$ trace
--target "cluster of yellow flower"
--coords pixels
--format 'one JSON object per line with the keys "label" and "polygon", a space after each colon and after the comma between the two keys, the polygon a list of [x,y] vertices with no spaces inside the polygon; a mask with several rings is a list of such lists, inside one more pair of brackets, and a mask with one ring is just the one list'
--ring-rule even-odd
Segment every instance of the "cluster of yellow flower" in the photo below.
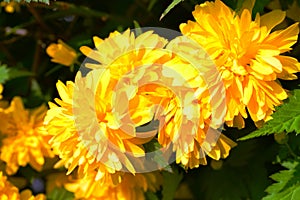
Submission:
{"label": "cluster of yellow flower", "polygon": [[[194,168],[206,163],[206,155],[216,160],[227,157],[235,143],[212,127],[214,105],[210,102],[213,97],[205,78],[199,74],[192,64],[176,53],[185,50],[193,55],[204,68],[213,68],[213,64],[202,62],[206,54],[196,50],[190,40],[194,41],[204,49],[213,61],[222,80],[224,91],[224,99],[219,99],[218,105],[226,104],[226,110],[217,110],[224,113],[224,121],[228,126],[241,128],[245,126],[244,119],[250,116],[258,127],[270,119],[275,107],[281,104],[287,97],[287,93],[278,82],[277,78],[290,80],[298,77],[293,74],[300,71],[300,64],[296,59],[281,54],[289,51],[298,38],[298,22],[283,30],[271,31],[286,17],[283,11],[275,10],[262,16],[257,14],[255,20],[251,20],[251,9],[245,9],[237,14],[219,0],[198,5],[193,13],[195,20],[179,25],[183,35],[170,41],[150,31],[141,34],[137,36],[128,30],[123,33],[113,32],[107,39],[93,38],[95,49],[84,46],[79,49],[93,62],[84,65],[91,70],[85,74],[78,72],[74,82],[69,80],[65,85],[59,81],[56,86],[61,99],[55,99],[56,104],[50,101],[48,112],[45,105],[33,110],[25,110],[19,97],[14,98],[9,106],[0,108],[0,131],[5,137],[2,141],[0,159],[6,163],[6,173],[15,174],[19,167],[29,164],[36,170],[41,170],[44,163],[44,157],[59,156],[60,160],[54,167],[65,167],[69,174],[76,170],[77,178],[68,181],[65,185],[66,189],[75,193],[75,199],[144,199],[144,192],[148,190],[156,192],[162,184],[160,171],[147,170],[143,159],[148,152],[144,145],[154,140],[162,147],[174,152],[176,162],[187,168]],[[60,40],[58,44],[51,44],[47,49],[47,53],[52,57],[52,61],[68,66],[72,65],[77,59],[76,51]],[[154,120],[159,122],[158,131],[138,132],[139,127]],[[5,178],[1,178],[0,192],[12,194],[7,188],[11,188],[19,195],[17,189],[12,186],[2,188],[3,184],[9,184]],[[180,75],[181,79],[172,78],[170,73]],[[209,133],[214,132],[213,136],[219,136],[214,140]],[[0,84],[0,95],[3,88]],[[174,86],[171,89],[165,86]],[[182,91],[178,96],[177,91]]]}
{"label": "cluster of yellow flower", "polygon": [[1,200],[46,200],[46,199],[45,195],[41,194],[37,195],[38,196],[33,196],[30,190],[25,190],[20,193],[19,194],[19,189],[13,185],[8,181],[6,176],[5,175],[4,176],[2,171],[0,171],[0,196]]}

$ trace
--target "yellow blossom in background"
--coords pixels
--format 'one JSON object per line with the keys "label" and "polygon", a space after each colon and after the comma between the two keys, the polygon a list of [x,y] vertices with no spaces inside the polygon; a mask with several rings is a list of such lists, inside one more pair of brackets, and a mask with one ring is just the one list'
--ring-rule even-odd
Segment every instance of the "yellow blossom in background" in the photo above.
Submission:
{"label": "yellow blossom in background", "polygon": [[104,185],[100,185],[99,181],[95,181],[96,173],[90,175],[82,179],[75,179],[69,183],[65,184],[65,188],[75,194],[75,199],[88,200],[110,200],[114,199],[123,200],[144,200],[145,198],[144,192],[148,191],[155,192],[161,188],[162,182],[162,177],[160,173],[156,172],[149,173],[139,174],[133,175],[126,172],[122,177],[122,182],[115,186],[112,182],[108,182]]}
{"label": "yellow blossom in background", "polygon": [[20,11],[20,7],[19,3],[12,1],[11,2],[7,3],[9,2],[1,2],[0,5],[1,7],[5,7],[4,8],[7,13],[14,13],[16,10],[17,12]]}
{"label": "yellow blossom in background", "polygon": [[222,76],[226,90],[227,112],[225,120],[229,126],[236,126],[240,128],[244,127],[244,118],[248,116],[247,111],[252,119],[257,125],[261,122],[269,120],[276,106],[280,105],[283,100],[287,98],[287,93],[276,80],[277,78],[289,80],[297,77],[293,74],[300,71],[300,65],[296,59],[288,56],[280,55],[292,49],[290,48],[297,40],[299,31],[298,22],[283,30],[271,31],[275,26],[282,22],[285,17],[285,12],[279,10],[275,10],[262,16],[258,14],[253,22],[251,18],[251,10],[246,9],[242,10],[240,16],[219,0],[214,2],[206,2],[200,5],[197,5],[193,14],[196,21],[189,21],[185,24],[181,24],[180,27],[182,33],[198,42],[209,54],[216,64],[218,69]]}
{"label": "yellow blossom in background", "polygon": [[43,120],[47,110],[45,104],[35,109],[25,109],[23,105],[22,101],[20,97],[14,97],[9,107],[4,109],[0,113],[0,131],[4,138],[2,141],[0,159],[6,163],[6,172],[10,175],[16,173],[20,166],[25,166],[29,164],[36,170],[41,171],[45,161],[44,157],[52,157],[54,156],[48,143],[50,136],[48,136],[47,132],[43,125]]}
{"label": "yellow blossom in background", "polygon": [[61,64],[66,66],[70,66],[75,63],[76,59],[77,59],[77,55],[76,51],[61,40],[59,39],[57,44],[55,43],[50,44],[47,48],[46,51],[46,53],[52,58],[51,60],[52,62]]}
{"label": "yellow blossom in background", "polygon": [[25,190],[20,193],[19,194],[19,189],[13,185],[8,181],[6,176],[4,176],[2,171],[0,171],[0,199],[3,200],[46,200],[46,199],[45,195],[41,194],[36,195],[38,196],[32,196],[32,194],[30,190]]}
{"label": "yellow blossom in background", "polygon": [[3,200],[7,199],[8,200],[17,200],[19,197],[19,193],[18,188],[14,186],[8,181],[6,176],[4,176],[2,171],[0,171],[0,199]]}
{"label": "yellow blossom in background", "polygon": [[3,96],[1,95],[3,91],[3,86],[4,85],[0,84],[0,100],[1,100]]}

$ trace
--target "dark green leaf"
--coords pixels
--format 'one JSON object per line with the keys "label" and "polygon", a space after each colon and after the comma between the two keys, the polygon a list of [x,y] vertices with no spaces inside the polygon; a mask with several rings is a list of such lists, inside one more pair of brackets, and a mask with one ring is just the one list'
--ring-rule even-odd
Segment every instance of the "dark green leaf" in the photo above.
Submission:
{"label": "dark green leaf", "polygon": [[277,182],[268,187],[265,191],[269,193],[270,194],[263,198],[263,200],[298,200],[300,196],[300,169],[299,160],[295,160],[297,161],[292,161],[283,163],[282,166],[286,168],[287,168],[287,170],[283,170],[275,174],[271,175],[272,179]]}
{"label": "dark green leaf", "polygon": [[146,200],[159,200],[159,199],[156,194],[150,191],[147,191],[145,194]]}
{"label": "dark green leaf", "polygon": [[287,10],[290,5],[292,5],[294,0],[279,0],[281,7],[283,10]]}
{"label": "dark green leaf", "polygon": [[173,171],[172,173],[164,171],[163,173],[162,171],[163,177],[163,183],[162,196],[163,196],[162,200],[173,200],[174,198],[175,193],[177,189],[177,188],[183,177],[183,174],[178,171],[177,169],[173,169]]}
{"label": "dark green leaf", "polygon": [[[190,171],[185,177],[189,184],[192,192],[196,199],[229,200],[254,199],[260,199],[267,194],[264,191],[266,187],[270,184],[270,180],[268,178],[268,173],[266,167],[267,163],[271,163],[276,153],[276,146],[270,138],[261,138],[258,139],[241,142],[230,152],[230,156],[225,160],[217,161],[211,161],[209,162],[211,166],[201,166],[197,169]],[[220,167],[216,170],[212,164],[216,162],[222,163]],[[263,148],[268,145],[268,149]]]}
{"label": "dark green leaf", "polygon": [[73,200],[74,198],[74,194],[70,192],[63,188],[55,188],[51,193],[47,195],[47,199],[50,200]]}
{"label": "dark green leaf", "polygon": [[275,133],[288,132],[286,133],[295,132],[298,134],[300,133],[300,89],[297,89],[292,92],[294,93],[290,98],[289,96],[289,101],[281,106],[282,107],[277,108],[277,111],[272,115],[273,119],[267,122],[266,123],[263,127],[253,132],[246,136],[239,139],[240,140],[244,140],[252,138],[261,136],[268,135]]}
{"label": "dark green leaf", "polygon": [[269,0],[256,0],[256,1],[253,8],[252,15],[254,18],[256,14],[257,13],[263,13],[265,6],[271,1]]}

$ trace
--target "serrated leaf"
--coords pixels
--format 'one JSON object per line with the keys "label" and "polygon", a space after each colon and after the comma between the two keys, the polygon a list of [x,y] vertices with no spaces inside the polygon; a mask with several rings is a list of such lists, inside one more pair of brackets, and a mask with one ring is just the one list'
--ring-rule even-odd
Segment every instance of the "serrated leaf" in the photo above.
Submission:
{"label": "serrated leaf", "polygon": [[289,101],[276,109],[278,110],[272,115],[273,119],[265,123],[263,127],[239,139],[240,140],[245,140],[261,136],[269,135],[275,133],[287,132],[285,133],[296,132],[298,135],[300,132],[300,89],[297,89],[293,91],[293,95],[289,97]]}
{"label": "serrated leaf", "polygon": [[162,14],[159,20],[161,20],[165,15],[169,13],[171,9],[172,9],[178,4],[183,1],[185,0],[173,0],[173,1]]}
{"label": "serrated leaf", "polygon": [[49,4],[49,0],[4,0],[4,2],[8,2],[6,3],[13,2],[19,2],[17,3],[24,2],[25,1],[26,3],[35,2],[39,2],[47,4]]}
{"label": "serrated leaf", "polygon": [[162,196],[162,200],[173,200],[174,198],[175,193],[183,177],[183,174],[179,172],[180,171],[174,169],[172,173],[166,172],[167,171],[162,172],[163,176],[163,181]]}
{"label": "serrated leaf", "polygon": [[9,69],[5,66],[7,65],[1,65],[0,68],[0,84],[1,84],[8,80],[9,78]]}
{"label": "serrated leaf", "polygon": [[74,194],[70,192],[63,188],[55,188],[51,193],[47,195],[47,199],[50,200],[73,200],[74,198]]}
{"label": "serrated leaf", "polygon": [[299,199],[300,193],[300,169],[299,160],[295,160],[297,161],[286,162],[281,165],[288,169],[287,170],[283,170],[275,174],[271,175],[272,179],[277,182],[268,187],[265,191],[269,193],[270,194],[263,198],[263,200],[295,200]]}

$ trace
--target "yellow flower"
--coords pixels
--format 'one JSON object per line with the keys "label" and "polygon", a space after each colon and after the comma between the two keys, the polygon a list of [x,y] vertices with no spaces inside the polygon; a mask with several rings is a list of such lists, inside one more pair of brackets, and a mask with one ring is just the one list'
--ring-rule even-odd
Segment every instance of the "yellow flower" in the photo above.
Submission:
{"label": "yellow flower", "polygon": [[8,181],[6,176],[4,176],[2,171],[0,171],[0,194],[1,200],[3,199],[3,200],[7,199],[8,200],[15,200],[19,199],[19,193],[18,188],[14,186]]}
{"label": "yellow flower", "polygon": [[247,111],[254,122],[258,125],[259,123],[270,119],[275,107],[281,104],[283,100],[287,98],[287,94],[278,82],[277,78],[290,80],[298,77],[292,73],[300,72],[300,65],[296,59],[281,54],[291,50],[291,46],[297,41],[299,31],[298,22],[285,29],[271,32],[273,28],[281,22],[285,17],[285,13],[279,10],[275,10],[262,16],[258,14],[253,22],[251,18],[251,10],[245,9],[238,15],[223,3],[219,0],[214,2],[206,2],[200,5],[197,5],[193,14],[196,21],[190,21],[186,24],[181,24],[180,27],[182,33],[198,42],[208,53],[215,62],[224,82],[226,90],[227,113],[225,119],[229,126],[244,127],[244,118],[247,118]]}
{"label": "yellow flower", "polygon": [[0,84],[0,100],[1,100],[3,96],[1,95],[3,91],[3,86],[4,85]]}
{"label": "yellow flower", "polygon": [[46,113],[47,109],[45,105],[43,105],[38,108],[30,110],[25,109],[23,105],[22,101],[20,97],[15,97],[12,101],[10,106],[2,111],[0,114],[0,132],[6,137],[2,140],[1,153],[0,157],[2,161],[6,162],[6,172],[11,175],[17,172],[19,166],[25,166],[29,164],[36,170],[40,171],[45,161],[43,157],[53,157],[53,154],[48,143],[50,136],[48,136],[47,132],[43,125],[43,120]]}
{"label": "yellow flower", "polygon": [[[194,168],[199,167],[200,164],[205,165],[207,164],[206,155],[216,160],[227,157],[231,148],[235,146],[236,144],[224,135],[217,131],[210,128],[210,124],[212,116],[209,101],[208,103],[210,97],[208,91],[205,92],[198,98],[200,117],[197,121],[186,121],[185,123],[181,123],[182,117],[181,105],[172,92],[161,86],[155,85],[148,85],[139,89],[137,98],[145,98],[148,100],[147,104],[135,106],[138,107],[143,106],[152,107],[150,106],[159,104],[164,110],[160,111],[161,113],[155,115],[162,125],[159,127],[158,142],[164,147],[166,147],[173,142],[173,149],[176,153],[176,163],[180,163],[186,168]],[[194,122],[198,126],[194,133],[188,131],[190,126],[192,127]],[[210,138],[215,137],[215,141]],[[188,70],[186,66],[184,70]]]}
{"label": "yellow flower", "polygon": [[33,196],[31,191],[27,189],[23,191],[20,193],[20,200],[46,200],[46,196],[43,194],[39,194],[35,196]]}
{"label": "yellow flower", "polygon": [[65,188],[75,194],[75,199],[90,200],[109,200],[113,199],[124,200],[130,199],[131,200],[144,200],[145,198],[144,192],[149,191],[156,192],[161,187],[162,183],[162,178],[161,174],[156,172],[151,173],[138,174],[134,175],[127,173],[125,173],[122,178],[122,182],[116,185],[108,181],[105,185],[100,185],[102,184],[95,180],[96,173],[92,174],[88,177],[81,179],[74,180],[70,183],[65,184]]}
{"label": "yellow flower", "polygon": [[[176,152],[176,162],[191,168],[196,167],[200,164],[206,164],[205,155],[218,159],[226,157],[234,143],[218,132],[208,134],[212,115],[209,92],[205,82],[191,64],[176,55],[172,50],[179,51],[178,47],[183,45],[173,44],[165,48],[166,40],[151,32],[146,32],[136,37],[131,32],[127,31],[122,34],[116,32],[111,34],[109,38],[103,40],[94,36],[95,50],[85,47],[80,48],[84,54],[96,62],[90,63],[84,63],[86,67],[94,69],[83,78],[80,72],[76,77],[75,83],[70,81],[65,85],[60,82],[56,83],[61,99],[54,99],[58,105],[50,103],[50,108],[45,119],[45,123],[49,133],[53,136],[50,142],[55,152],[61,159],[57,166],[64,165],[68,170],[68,175],[78,166],[79,175],[83,177],[97,170],[96,180],[100,180],[104,183],[111,181],[118,184],[122,177],[118,171],[125,170],[133,173],[140,172],[140,166],[147,170],[147,160],[135,159],[145,156],[145,151],[142,145],[155,137],[156,130],[145,133],[136,133],[136,127],[150,122],[153,118],[159,120],[161,125],[158,135],[158,143],[167,148],[172,142],[175,146],[170,150]],[[176,91],[182,91],[178,95],[168,89],[149,82],[159,82],[163,85],[168,85]],[[195,102],[190,100],[196,91],[199,95]],[[172,72],[181,75],[176,78],[172,77]],[[180,105],[181,98],[185,103]],[[189,92],[184,91],[190,86]],[[180,131],[186,127],[186,132]],[[221,98],[221,104],[225,101]],[[164,107],[163,111],[158,107]],[[210,69],[209,63],[206,68]],[[143,138],[137,137],[141,134]],[[191,43],[185,46],[190,47]],[[181,119],[185,119],[183,124]]]}
{"label": "yellow flower", "polygon": [[1,2],[0,5],[1,7],[5,7],[5,11],[8,13],[12,13],[16,11],[19,11],[20,10],[20,6],[19,3],[13,1],[11,2]]}
{"label": "yellow flower", "polygon": [[46,199],[45,195],[41,194],[37,195],[36,197],[32,196],[32,194],[30,190],[25,190],[20,193],[19,192],[18,188],[13,185],[8,181],[6,176],[4,176],[2,171],[0,171],[0,199],[3,200],[46,200]]}
{"label": "yellow flower", "polygon": [[[149,84],[139,87],[137,94],[132,100],[130,105],[132,110],[136,110],[143,109],[150,113],[154,111],[154,119],[159,121],[157,141],[166,149],[172,143],[172,149],[176,154],[176,163],[180,163],[187,168],[197,168],[200,164],[207,165],[206,155],[217,160],[227,157],[231,148],[235,146],[236,144],[218,131],[214,125],[215,122],[221,123],[217,127],[221,126],[225,112],[225,101],[222,97],[222,90],[223,84],[214,79],[218,77],[213,75],[215,68],[213,62],[208,60],[206,54],[198,45],[184,37],[178,37],[170,42],[166,48],[172,51],[175,55],[164,63],[160,69],[156,71],[152,69],[149,73],[157,73],[157,77],[161,78],[164,84]],[[191,60],[201,63],[201,68],[197,70]],[[168,77],[172,77],[172,74],[180,74],[180,76],[173,76],[172,80],[172,84],[168,84]],[[202,70],[203,74],[199,74],[198,70]],[[217,100],[213,104],[212,99]],[[141,112],[136,112],[136,114],[141,114]],[[149,121],[153,115],[150,115]],[[174,85],[168,88],[166,85],[170,86]]]}
{"label": "yellow flower", "polygon": [[46,50],[46,53],[51,57],[52,57],[51,61],[57,63],[67,66],[70,66],[76,62],[77,56],[76,51],[61,40],[59,39],[57,44],[53,43],[48,46]]}
{"label": "yellow flower", "polygon": [[[88,52],[90,58],[100,60],[103,67],[109,66],[112,70],[94,70],[83,77],[79,73],[75,80],[75,84],[69,80],[66,85],[60,82],[56,83],[61,99],[54,99],[59,106],[49,102],[50,108],[45,119],[45,123],[48,130],[49,134],[53,136],[50,142],[55,152],[61,159],[57,166],[64,165],[68,170],[68,175],[78,166],[78,172],[81,177],[97,171],[96,180],[100,180],[107,183],[112,178],[114,183],[119,182],[121,177],[117,171],[126,170],[132,173],[136,172],[135,167],[128,158],[128,153],[133,157],[139,157],[144,156],[145,152],[142,144],[149,140],[148,138],[142,139],[136,138],[135,134],[135,123],[122,124],[120,121],[123,113],[114,112],[111,104],[111,100],[116,93],[121,91],[114,91],[117,79],[114,78],[119,77],[136,65],[138,66],[141,62],[145,60],[152,63],[164,56],[156,53],[151,50],[158,46],[164,46],[165,40],[152,33],[143,34],[135,38],[127,32],[122,35],[117,33],[112,33],[111,37],[105,40],[105,51],[94,51],[85,46],[81,48],[85,53]],[[148,43],[154,48],[143,49],[139,52],[133,52],[129,53],[113,64],[109,63],[116,58],[129,50]],[[122,42],[114,41],[114,34],[121,35]],[[120,45],[120,48],[109,48],[110,44]],[[94,38],[96,45],[103,40],[96,37]],[[104,72],[103,79],[98,80],[102,72]],[[93,64],[86,63],[90,68]],[[102,56],[100,52],[109,56]],[[96,67],[102,66],[99,63]]]}

